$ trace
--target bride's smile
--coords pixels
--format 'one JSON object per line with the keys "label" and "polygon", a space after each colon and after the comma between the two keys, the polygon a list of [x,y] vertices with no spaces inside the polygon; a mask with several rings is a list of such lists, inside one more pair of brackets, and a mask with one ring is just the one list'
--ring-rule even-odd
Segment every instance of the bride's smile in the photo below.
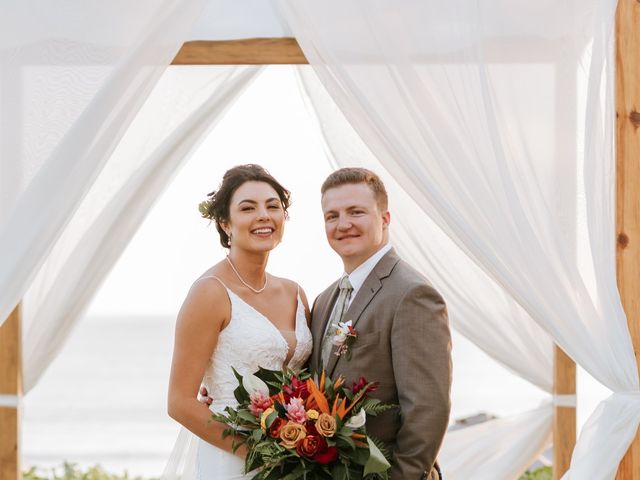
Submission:
{"label": "bride's smile", "polygon": [[223,225],[231,238],[232,248],[236,248],[251,251],[268,252],[277,246],[281,241],[284,229],[285,213],[277,193],[273,187],[266,182],[248,181],[239,187],[232,196],[229,214],[229,221]]}

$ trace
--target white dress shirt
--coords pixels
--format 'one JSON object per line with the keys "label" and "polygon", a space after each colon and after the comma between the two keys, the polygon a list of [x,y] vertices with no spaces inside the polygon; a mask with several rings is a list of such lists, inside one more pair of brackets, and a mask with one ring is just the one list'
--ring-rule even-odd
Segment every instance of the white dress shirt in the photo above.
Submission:
{"label": "white dress shirt", "polygon": [[390,243],[387,243],[352,272],[350,274],[344,273],[341,278],[347,274],[353,289],[347,304],[347,308],[349,307],[368,276],[372,271],[380,260],[392,247]]}

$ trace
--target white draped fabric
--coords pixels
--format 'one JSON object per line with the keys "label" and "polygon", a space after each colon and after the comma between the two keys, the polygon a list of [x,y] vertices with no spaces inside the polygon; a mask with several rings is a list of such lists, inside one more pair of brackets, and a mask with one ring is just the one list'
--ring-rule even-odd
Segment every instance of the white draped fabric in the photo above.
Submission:
{"label": "white draped fabric", "polygon": [[528,460],[527,466],[532,464],[540,454],[539,446],[547,444],[551,441],[551,431],[548,427],[552,421],[552,410],[549,404],[537,409],[517,415],[497,419],[457,430],[448,432],[445,441],[456,445],[456,449],[449,449],[444,445],[439,455],[444,476],[447,480],[466,479],[481,480],[518,479],[523,471],[520,464],[511,460],[521,458]]}
{"label": "white draped fabric", "polygon": [[329,160],[335,168],[357,166],[371,169],[382,177],[389,193],[392,224],[391,233],[394,244],[406,259],[432,281],[447,301],[452,326],[499,363],[545,391],[552,392],[552,371],[553,343],[550,336],[532,320],[520,306],[489,276],[472,261],[420,208],[400,186],[362,141],[328,94],[310,67],[296,67],[311,112],[316,118],[326,144]]}
{"label": "white draped fabric", "polygon": [[[612,129],[612,40],[615,0],[553,2],[440,0],[395,2],[282,0],[281,5],[298,40],[320,79],[368,147],[418,205],[582,367],[617,394],[609,398],[583,427],[567,478],[584,478],[579,472],[590,472],[589,478],[613,478],[619,461],[638,425],[638,375],[633,350],[615,282]],[[624,412],[629,414],[625,425],[617,421]]]}
{"label": "white draped fabric", "polygon": [[[447,301],[451,325],[499,363],[545,391],[551,393],[553,372],[553,341],[500,286],[472,262],[469,258],[416,204],[400,187],[361,140],[332,100],[310,67],[304,66],[297,69],[311,112],[315,117],[325,140],[329,158],[334,167],[358,166],[372,169],[382,176],[389,194],[392,224],[391,231],[392,240],[402,256],[429,278]],[[470,443],[475,442],[478,453],[472,463],[477,472],[486,472],[486,478],[507,479],[525,471],[539,453],[548,445],[551,432],[551,403],[541,408],[543,421],[536,421],[521,430],[517,427],[531,420],[531,412],[522,413],[521,418],[512,417],[509,421],[490,421],[485,428],[470,428],[448,433],[442,447],[441,456],[446,459],[466,457]],[[450,463],[442,460],[442,466],[450,479],[476,478],[467,475],[471,466],[461,461]],[[526,444],[526,449],[501,447]],[[502,443],[494,441],[496,437],[501,439]]]}
{"label": "white draped fabric", "polygon": [[23,298],[24,312],[23,318],[24,388],[25,394],[32,388],[59,350],[95,292],[160,194],[198,143],[224,114],[226,110],[260,71],[260,67],[182,67],[168,68],[133,121],[111,157],[52,249]]}
{"label": "white draped fabric", "polygon": [[30,0],[7,2],[0,17],[0,199],[0,250],[3,254],[0,266],[0,324],[4,321],[23,295],[36,272],[73,212],[94,181],[158,79],[177,52],[203,5],[202,0],[121,1],[45,2]]}

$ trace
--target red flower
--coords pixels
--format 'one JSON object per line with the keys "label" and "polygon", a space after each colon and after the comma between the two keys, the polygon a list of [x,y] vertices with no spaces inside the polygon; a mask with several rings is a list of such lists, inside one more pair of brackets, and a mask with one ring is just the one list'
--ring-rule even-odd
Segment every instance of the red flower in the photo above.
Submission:
{"label": "red flower", "polygon": [[328,464],[334,461],[338,458],[338,449],[334,446],[325,448],[327,449],[322,452],[320,451],[311,458],[316,462],[320,464]]}
{"label": "red flower", "polygon": [[280,432],[282,428],[287,422],[288,421],[280,417],[276,417],[269,428],[269,435],[273,438],[279,438],[280,436]]}
{"label": "red flower", "polygon": [[315,426],[315,422],[310,420],[311,421],[307,421],[305,425],[307,430],[308,435],[311,435],[318,436],[319,434]]}
{"label": "red flower", "polygon": [[312,457],[317,454],[320,449],[326,449],[327,447],[326,441],[320,436],[308,435],[297,444],[296,449],[299,455],[307,457]]}
{"label": "red flower", "polygon": [[286,403],[288,403],[290,399],[294,397],[298,397],[305,401],[309,397],[310,393],[308,390],[306,381],[300,381],[297,377],[293,377],[291,381],[291,385],[284,385],[282,389]]}
{"label": "red flower", "polygon": [[[357,382],[353,382],[352,391],[354,395],[355,395],[367,385],[367,380],[362,375]],[[365,393],[365,397],[368,394],[376,391],[378,387],[378,383],[376,382],[368,387]]]}

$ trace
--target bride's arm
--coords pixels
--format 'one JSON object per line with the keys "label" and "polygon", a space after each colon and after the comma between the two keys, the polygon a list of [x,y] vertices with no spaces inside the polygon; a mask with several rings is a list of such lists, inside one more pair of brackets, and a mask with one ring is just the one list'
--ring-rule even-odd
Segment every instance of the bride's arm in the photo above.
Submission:
{"label": "bride's arm", "polygon": [[[177,319],[168,397],[168,415],[205,441],[231,452],[233,437],[229,436],[223,439],[221,434],[228,426],[211,420],[211,412],[206,405],[198,401],[197,396],[204,373],[218,340],[219,333],[228,324],[231,308],[227,293],[214,278],[194,283],[183,304]],[[243,457],[246,453],[245,448],[240,448],[235,453]]]}

